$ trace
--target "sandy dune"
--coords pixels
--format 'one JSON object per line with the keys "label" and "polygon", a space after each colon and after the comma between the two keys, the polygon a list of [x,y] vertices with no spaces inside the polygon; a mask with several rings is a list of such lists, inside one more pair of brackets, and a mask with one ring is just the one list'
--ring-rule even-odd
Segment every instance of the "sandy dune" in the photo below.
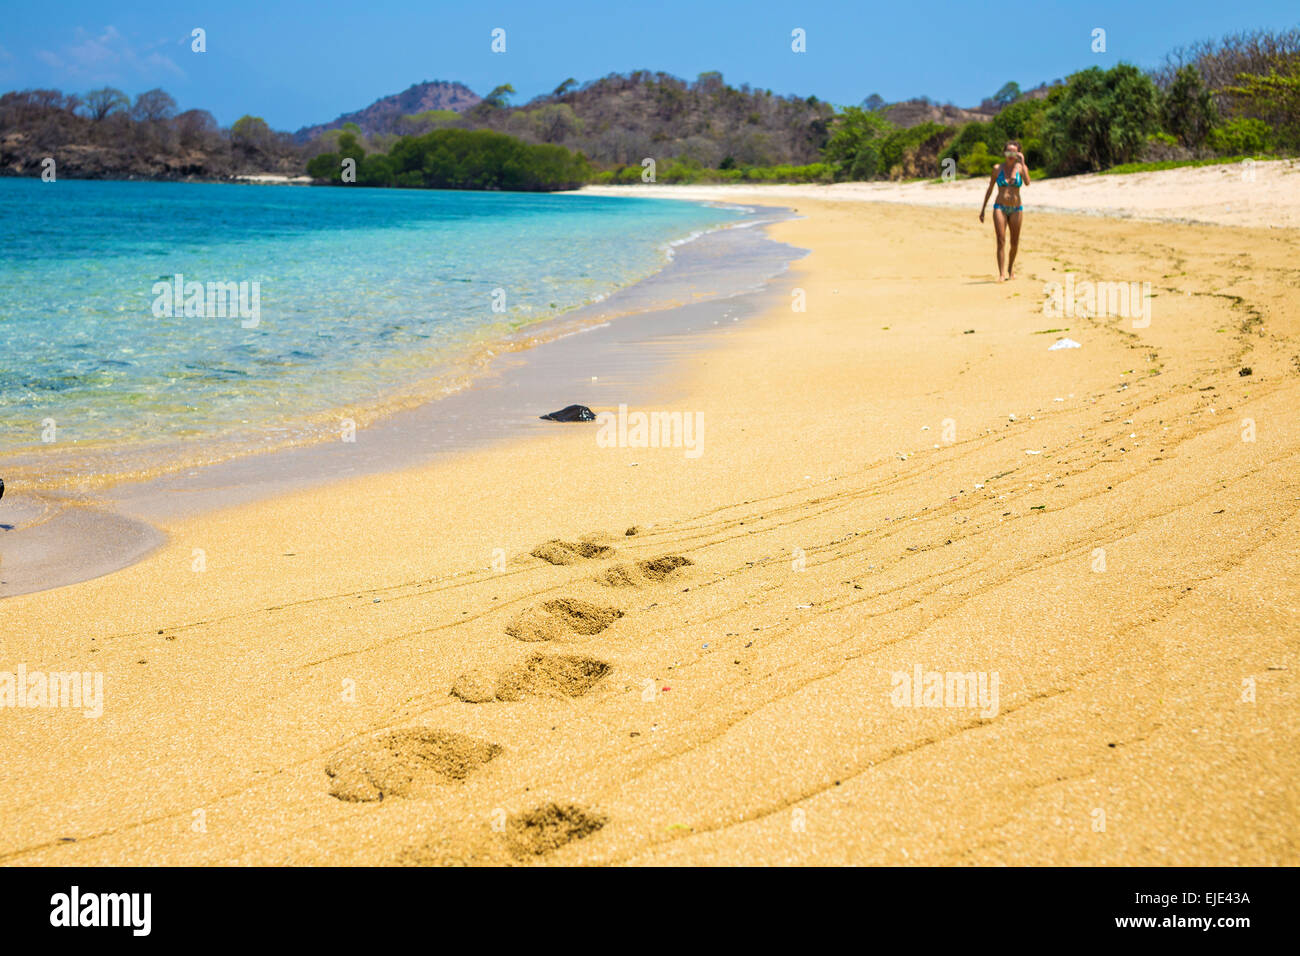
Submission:
{"label": "sandy dune", "polygon": [[[689,354],[660,408],[704,414],[703,454],[689,459],[680,448],[597,448],[592,426],[572,425],[429,467],[282,497],[174,524],[163,550],[116,575],[0,603],[6,659],[52,670],[97,669],[105,674],[104,716],[93,720],[69,710],[7,711],[0,767],[0,859],[9,864],[354,863],[1300,864],[1300,466],[1300,310],[1297,233],[1058,216],[1030,218],[1017,282],[993,283],[991,234],[969,211],[799,200],[805,218],[771,227],[777,237],[814,250],[790,275],[769,315],[718,333],[720,346]],[[1043,315],[1043,285],[1066,274],[1152,284],[1152,320]],[[894,675],[917,669],[997,676],[994,712],[966,706],[893,706]],[[1064,335],[1083,348],[1048,351]]]}

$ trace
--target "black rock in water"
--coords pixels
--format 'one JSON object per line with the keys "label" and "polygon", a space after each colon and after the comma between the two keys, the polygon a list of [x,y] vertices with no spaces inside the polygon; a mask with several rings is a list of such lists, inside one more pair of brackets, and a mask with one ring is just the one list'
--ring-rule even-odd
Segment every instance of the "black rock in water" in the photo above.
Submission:
{"label": "black rock in water", "polygon": [[560,410],[539,416],[540,419],[561,422],[581,422],[594,421],[596,416],[589,408],[583,405],[570,405]]}

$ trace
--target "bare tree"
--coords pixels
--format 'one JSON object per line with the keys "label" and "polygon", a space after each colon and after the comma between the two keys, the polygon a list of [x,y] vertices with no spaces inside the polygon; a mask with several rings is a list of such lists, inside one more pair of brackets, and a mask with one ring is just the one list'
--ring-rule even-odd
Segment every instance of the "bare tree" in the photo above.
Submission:
{"label": "bare tree", "polygon": [[1220,40],[1208,40],[1177,48],[1167,55],[1162,66],[1153,72],[1153,78],[1161,88],[1169,88],[1180,68],[1190,65],[1196,67],[1207,87],[1216,92],[1235,83],[1239,74],[1266,74],[1300,57],[1300,29],[1294,28],[1278,33],[1265,30],[1238,33],[1226,36]]}
{"label": "bare tree", "polygon": [[175,114],[177,103],[171,96],[161,89],[155,88],[138,95],[131,109],[132,118],[140,122],[159,122],[169,119]]}
{"label": "bare tree", "polygon": [[108,87],[87,92],[84,99],[84,105],[91,119],[97,122],[101,121],[110,114],[125,109],[129,106],[129,98],[120,90]]}

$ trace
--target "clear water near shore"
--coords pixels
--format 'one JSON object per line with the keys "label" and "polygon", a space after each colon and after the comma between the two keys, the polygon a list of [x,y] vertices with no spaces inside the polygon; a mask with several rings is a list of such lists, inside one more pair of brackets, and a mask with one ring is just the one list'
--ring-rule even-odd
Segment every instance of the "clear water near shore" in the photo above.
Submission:
{"label": "clear water near shore", "polygon": [[[109,471],[104,450],[119,458],[150,447],[172,457],[184,446],[305,440],[330,409],[372,403],[454,369],[474,351],[606,297],[662,269],[676,242],[746,218],[748,210],[709,204],[585,196],[161,183],[0,180],[0,323],[7,357],[0,365],[0,451],[19,472],[38,466],[50,482],[61,473],[85,483],[93,470]],[[261,320],[248,329],[235,317],[156,316],[154,285],[178,274],[197,282],[258,282]]]}
{"label": "clear water near shore", "polygon": [[[684,352],[703,347],[770,299],[775,279],[804,251],[773,240],[759,228],[704,228],[693,230],[661,247],[662,269],[560,316],[530,322],[476,350],[472,374],[432,394],[428,384],[452,380],[435,376],[435,364],[420,367],[415,392],[395,392],[397,377],[375,376],[375,392],[363,398],[365,417],[353,443],[339,440],[339,414],[353,410],[330,404],[329,428],[312,437],[310,423],[289,404],[245,435],[197,430],[191,435],[151,441],[148,434],[116,440],[68,442],[63,431],[55,444],[0,451],[0,469],[10,481],[0,512],[0,598],[75,582],[116,570],[144,557],[165,540],[158,523],[287,491],[421,463],[474,446],[556,428],[538,420],[537,413],[577,401],[598,408],[659,396],[665,373]],[[758,225],[791,217],[789,210],[731,206],[705,215],[730,214],[736,227]],[[454,371],[466,351],[430,356]],[[376,405],[383,390],[399,399]],[[644,200],[670,208],[683,204]],[[260,430],[263,444],[249,441]]]}

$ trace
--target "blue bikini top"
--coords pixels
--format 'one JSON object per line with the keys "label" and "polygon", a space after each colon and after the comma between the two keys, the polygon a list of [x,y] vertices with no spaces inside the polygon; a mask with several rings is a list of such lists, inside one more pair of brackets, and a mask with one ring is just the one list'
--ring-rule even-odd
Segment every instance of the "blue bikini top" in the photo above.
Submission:
{"label": "blue bikini top", "polygon": [[1014,185],[1015,188],[1019,188],[1022,186],[1021,173],[1017,171],[1014,178],[1014,184],[1009,183],[1005,180],[1003,168],[999,167],[997,178],[997,183],[999,186],[1006,187]]}

